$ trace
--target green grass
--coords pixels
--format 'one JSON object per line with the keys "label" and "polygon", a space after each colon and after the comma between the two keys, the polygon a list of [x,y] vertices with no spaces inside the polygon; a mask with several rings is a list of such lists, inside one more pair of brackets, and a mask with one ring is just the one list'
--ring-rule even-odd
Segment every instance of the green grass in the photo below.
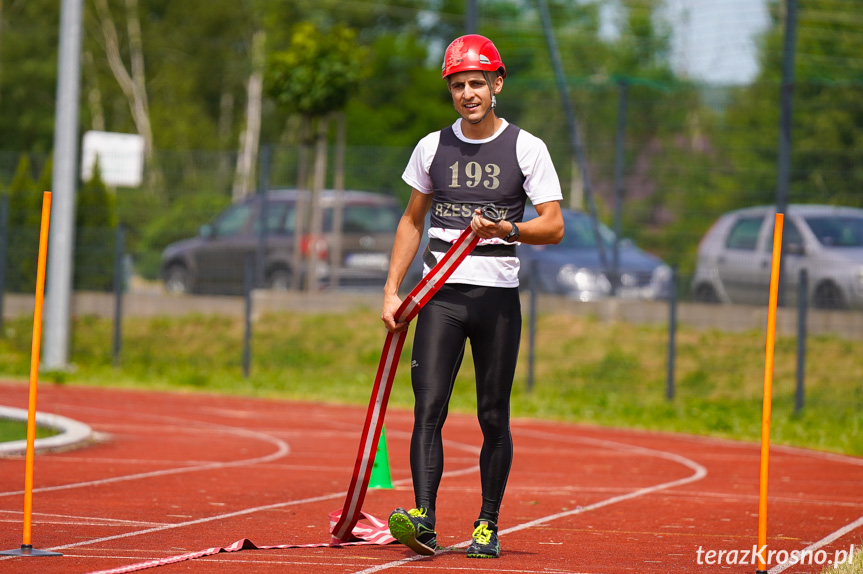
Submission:
{"label": "green grass", "polygon": [[[513,395],[512,415],[594,424],[691,433],[756,441],[760,439],[765,341],[764,332],[727,333],[683,328],[678,333],[675,400],[665,399],[667,336],[666,328],[615,323],[563,315],[544,315],[538,322],[535,388],[527,390],[527,327]],[[243,320],[217,316],[148,319],[130,318],[124,324],[121,366],[114,368],[111,355],[112,321],[88,317],[74,321],[71,359],[75,368],[68,372],[41,373],[40,381],[190,392],[198,391],[367,405],[385,334],[377,310],[368,309],[342,314],[283,313],[265,316],[254,325],[251,377],[242,377]],[[794,415],[795,339],[779,337],[776,342],[770,442],[863,455],[863,342],[820,336],[808,339],[806,406],[800,415]],[[30,326],[27,320],[7,321],[5,337],[0,338],[0,376],[23,379],[29,371]],[[473,362],[467,354],[450,403],[453,411],[474,412]],[[409,376],[410,336],[398,368],[390,405],[412,407]]]}
{"label": "green grass", "polygon": [[[6,442],[10,441],[23,440],[27,438],[27,423],[15,420],[4,419],[0,418],[0,442]],[[57,433],[51,429],[36,426],[36,438],[41,438],[53,435]]]}
{"label": "green grass", "polygon": [[[843,554],[835,558],[838,560],[843,560],[842,564],[826,566],[821,572],[823,574],[863,574],[863,551],[861,551],[861,545],[859,542],[853,545],[853,551],[852,560],[847,561],[847,554]],[[851,549],[847,546],[839,548],[840,552],[846,552]]]}

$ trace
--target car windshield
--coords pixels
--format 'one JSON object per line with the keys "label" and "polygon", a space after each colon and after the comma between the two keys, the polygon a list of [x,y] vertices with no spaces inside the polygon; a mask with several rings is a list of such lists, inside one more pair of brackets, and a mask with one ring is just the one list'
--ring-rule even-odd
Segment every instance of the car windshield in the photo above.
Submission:
{"label": "car windshield", "polygon": [[821,244],[830,247],[863,247],[863,218],[851,216],[811,216],[804,219]]}
{"label": "car windshield", "polygon": [[252,206],[247,203],[243,203],[235,206],[226,212],[215,224],[215,232],[218,237],[229,237],[238,234],[245,228],[248,219],[252,212]]}
{"label": "car windshield", "polygon": [[[594,229],[591,218],[582,214],[569,217],[565,217],[565,231],[563,239],[559,245],[566,248],[596,248],[597,244]],[[605,243],[609,247],[613,245],[615,236],[614,232],[601,223],[599,225],[599,232]]]}

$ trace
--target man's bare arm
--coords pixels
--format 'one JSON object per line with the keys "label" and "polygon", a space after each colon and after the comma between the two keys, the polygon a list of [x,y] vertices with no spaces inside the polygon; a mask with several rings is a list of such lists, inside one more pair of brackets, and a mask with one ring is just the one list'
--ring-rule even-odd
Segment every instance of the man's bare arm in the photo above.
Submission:
{"label": "man's bare arm", "polygon": [[396,332],[407,328],[408,323],[397,323],[394,318],[394,314],[402,302],[398,294],[401,284],[417,252],[424,230],[425,218],[432,202],[432,195],[413,190],[405,211],[399,223],[391,256],[388,275],[384,290],[384,298],[381,318],[388,330]]}

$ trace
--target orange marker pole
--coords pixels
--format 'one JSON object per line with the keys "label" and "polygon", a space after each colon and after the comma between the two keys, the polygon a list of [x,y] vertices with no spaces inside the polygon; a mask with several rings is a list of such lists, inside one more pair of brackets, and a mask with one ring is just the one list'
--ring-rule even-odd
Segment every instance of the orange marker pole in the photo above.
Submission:
{"label": "orange marker pole", "polygon": [[[784,215],[777,212],[775,219],[768,317],[763,400],[760,473],[758,527],[758,550],[765,548],[767,543],[766,536],[768,472],[769,443],[772,395],[772,386],[776,321],[782,238]],[[767,567],[761,553],[759,553],[757,574],[767,574]]]}
{"label": "orange marker pole", "polygon": [[46,191],[43,195],[42,213],[36,286],[30,373],[25,478],[23,533],[23,542],[20,550],[6,551],[0,553],[10,555],[61,555],[57,553],[34,550],[31,543],[33,477],[35,451],[35,422],[38,373],[40,358],[41,334],[46,262],[47,256],[47,244],[50,220],[51,192]]}

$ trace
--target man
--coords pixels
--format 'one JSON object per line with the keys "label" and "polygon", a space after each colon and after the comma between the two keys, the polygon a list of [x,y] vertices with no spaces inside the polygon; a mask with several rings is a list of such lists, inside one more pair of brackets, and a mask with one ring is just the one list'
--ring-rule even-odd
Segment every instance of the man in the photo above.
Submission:
{"label": "man", "polygon": [[[544,142],[495,115],[496,96],[502,88],[507,73],[495,44],[481,35],[468,35],[454,40],[446,50],[442,73],[460,118],[450,127],[428,135],[419,142],[402,177],[414,189],[397,230],[383,301],[382,320],[393,333],[407,328],[407,323],[396,322],[393,316],[401,303],[398,292],[407,270],[417,252],[427,213],[431,210],[430,243],[424,256],[426,273],[469,224],[481,241],[418,315],[410,372],[416,405],[410,457],[416,507],[408,511],[398,507],[388,519],[393,537],[420,554],[433,555],[436,547],[435,516],[436,497],[443,471],[442,427],[447,414],[450,394],[463,356],[466,340],[470,338],[475,366],[478,416],[483,436],[480,464],[482,503],[467,556],[474,558],[499,557],[498,516],[512,461],[512,442],[509,426],[509,405],[521,333],[521,313],[518,286],[519,263],[515,251],[516,243],[557,244],[563,237],[563,222],[559,202],[562,198],[559,181]],[[492,202],[505,217],[496,223],[481,216],[479,208]],[[521,223],[527,198],[536,206],[538,218]]]}

